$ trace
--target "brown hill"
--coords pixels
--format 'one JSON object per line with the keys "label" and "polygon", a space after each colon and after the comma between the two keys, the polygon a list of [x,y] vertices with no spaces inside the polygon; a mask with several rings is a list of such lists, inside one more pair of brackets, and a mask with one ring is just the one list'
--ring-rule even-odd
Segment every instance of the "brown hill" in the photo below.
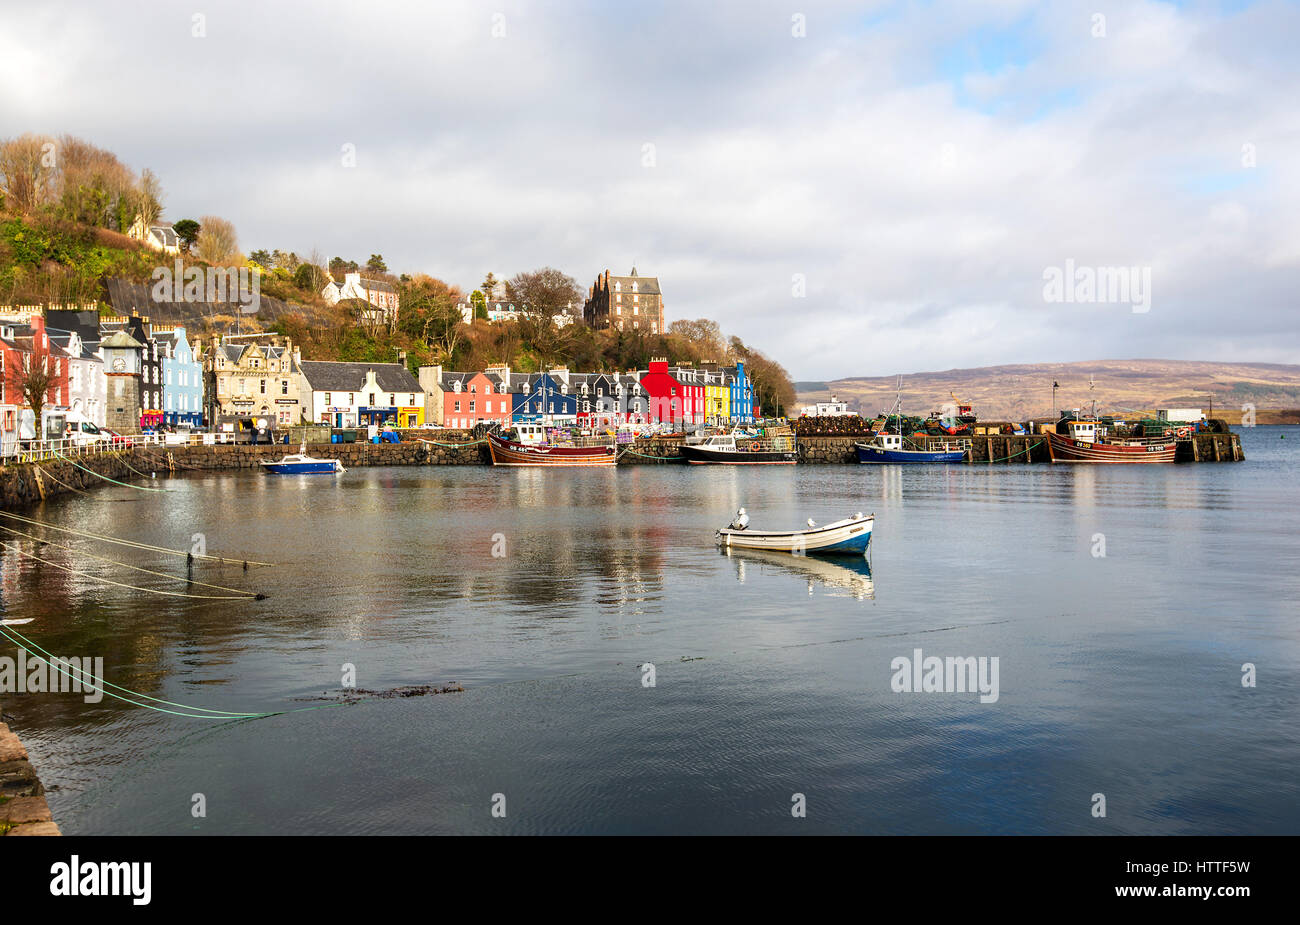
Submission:
{"label": "brown hill", "polygon": [[[1095,397],[1099,412],[1126,412],[1163,407],[1198,407],[1234,421],[1246,402],[1260,409],[1300,408],[1300,365],[1136,359],[1091,361],[1071,363],[1014,365],[906,374],[901,377],[903,410],[905,414],[924,415],[955,399],[970,404],[982,420],[1020,420],[1050,416],[1053,407],[1052,382],[1058,382],[1057,408],[1090,408]],[[820,383],[796,382],[799,406],[836,395],[864,415],[873,415],[893,405],[899,380],[897,376],[849,378]]]}

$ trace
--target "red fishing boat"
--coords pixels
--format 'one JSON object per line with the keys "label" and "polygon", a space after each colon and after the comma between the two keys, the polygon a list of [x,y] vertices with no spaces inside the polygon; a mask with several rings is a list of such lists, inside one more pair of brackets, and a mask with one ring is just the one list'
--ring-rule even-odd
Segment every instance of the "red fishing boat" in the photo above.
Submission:
{"label": "red fishing boat", "polygon": [[1047,433],[1049,453],[1052,462],[1131,463],[1172,463],[1175,459],[1177,445],[1175,441],[1115,440],[1097,437],[1095,421],[1069,421],[1069,436]]}
{"label": "red fishing boat", "polygon": [[[603,442],[582,445],[583,441],[576,441],[572,444],[530,439],[535,434],[520,434],[521,439],[509,440],[494,434],[487,435],[489,449],[494,466],[614,466],[617,459],[617,448],[613,443]],[[526,425],[519,430],[533,430]]]}

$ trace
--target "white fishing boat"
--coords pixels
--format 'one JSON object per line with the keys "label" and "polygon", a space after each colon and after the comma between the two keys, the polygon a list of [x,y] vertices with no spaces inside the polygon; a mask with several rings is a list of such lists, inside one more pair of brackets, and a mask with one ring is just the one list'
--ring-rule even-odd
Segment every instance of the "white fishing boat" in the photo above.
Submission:
{"label": "white fishing boat", "polygon": [[716,532],[717,543],[723,547],[787,552],[799,555],[865,555],[868,549],[874,521],[874,514],[865,516],[860,512],[851,517],[822,526],[809,519],[805,528],[785,531],[766,531],[749,529],[747,516],[742,507],[736,521]]}

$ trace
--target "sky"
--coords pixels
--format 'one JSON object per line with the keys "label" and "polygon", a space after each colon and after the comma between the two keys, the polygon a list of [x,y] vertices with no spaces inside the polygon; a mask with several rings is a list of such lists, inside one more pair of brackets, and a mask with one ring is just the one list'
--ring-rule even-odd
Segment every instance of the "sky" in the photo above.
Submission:
{"label": "sky", "polygon": [[309,2],[0,3],[0,138],[30,132],[77,135],[162,178],[166,220],[219,214],[235,223],[242,247],[364,260],[380,252],[393,272],[425,272],[469,290],[483,279],[554,265],[587,288],[602,270],[658,276],[668,319],[710,317],[804,381],[1003,364],[1138,357],[1300,363],[1296,294],[1300,277],[1300,54],[1300,4],[1283,2],[803,2]]}

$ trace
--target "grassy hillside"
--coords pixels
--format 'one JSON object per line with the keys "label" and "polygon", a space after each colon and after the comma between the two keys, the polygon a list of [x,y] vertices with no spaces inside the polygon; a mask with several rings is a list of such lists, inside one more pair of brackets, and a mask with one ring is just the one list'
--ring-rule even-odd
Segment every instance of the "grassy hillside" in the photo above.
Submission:
{"label": "grassy hillside", "polygon": [[[904,412],[922,415],[956,399],[973,404],[980,417],[987,420],[1019,420],[1051,414],[1053,381],[1058,382],[1057,408],[1090,407],[1095,397],[1099,410],[1120,412],[1161,407],[1214,407],[1216,415],[1235,420],[1246,402],[1262,409],[1300,408],[1300,366],[1289,365],[1140,359],[1136,360],[1104,360],[1058,364],[1029,364],[915,373],[901,376]],[[799,383],[799,405],[836,395],[864,413],[873,414],[894,403],[898,376],[849,378],[823,383]]]}

